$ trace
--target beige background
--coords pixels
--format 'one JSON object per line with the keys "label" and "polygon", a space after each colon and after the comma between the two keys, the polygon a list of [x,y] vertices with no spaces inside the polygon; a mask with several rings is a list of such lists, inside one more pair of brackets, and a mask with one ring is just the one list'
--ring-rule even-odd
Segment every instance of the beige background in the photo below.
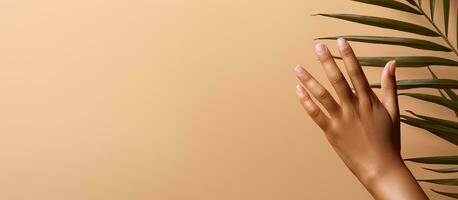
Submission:
{"label": "beige background", "polygon": [[[318,12],[351,12],[388,16],[418,23],[427,23],[423,18],[344,0],[321,1],[297,0],[268,1],[254,0],[223,1],[219,0],[84,0],[76,1],[54,0],[2,0],[0,4],[0,159],[0,199],[17,200],[27,199],[44,200],[141,200],[146,199],[169,200],[235,200],[371,199],[368,194],[336,156],[315,124],[307,117],[296,100],[294,87],[296,83],[292,68],[297,64],[302,64],[329,86],[312,52],[315,37],[343,34],[413,35],[373,28],[309,15]],[[451,154],[457,152],[455,147],[419,129],[403,126],[403,155],[407,157]],[[405,48],[354,44],[358,55],[389,55],[424,54],[428,52]],[[401,109],[413,109],[420,113],[446,117],[454,117],[448,110],[403,97]],[[426,69],[399,69],[399,78],[428,77]],[[420,165],[409,164],[418,178],[450,177],[421,170]],[[434,67],[441,78],[457,78],[456,70]],[[372,68],[366,70],[371,81],[377,81],[381,69]],[[427,188],[432,187],[450,191],[455,188],[422,184]],[[326,42],[334,52],[334,42]],[[444,199],[435,194],[428,193],[435,199]]]}

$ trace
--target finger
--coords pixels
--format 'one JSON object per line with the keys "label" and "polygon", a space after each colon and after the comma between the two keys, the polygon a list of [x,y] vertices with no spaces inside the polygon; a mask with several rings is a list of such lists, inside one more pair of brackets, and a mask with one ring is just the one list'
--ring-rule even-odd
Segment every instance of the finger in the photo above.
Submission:
{"label": "finger", "polygon": [[307,92],[301,85],[297,85],[296,88],[296,92],[298,96],[301,103],[301,104],[308,114],[312,119],[321,129],[326,130],[329,124],[329,119],[313,101],[310,96]]}
{"label": "finger", "polygon": [[319,59],[326,73],[328,78],[335,90],[339,98],[343,105],[344,104],[349,103],[352,97],[353,96],[350,88],[347,82],[342,73],[338,67],[334,59],[326,46],[322,44],[317,44],[315,47],[315,52]]}
{"label": "finger", "polygon": [[399,113],[398,98],[397,91],[395,73],[396,67],[396,63],[395,61],[391,61],[386,64],[386,65],[381,77],[381,101],[383,105],[384,105],[390,116],[394,125],[399,123]]}
{"label": "finger", "polygon": [[362,69],[360,64],[355,55],[354,52],[348,42],[344,38],[339,38],[338,43],[339,51],[345,64],[347,72],[350,78],[354,88],[355,88],[358,99],[363,100],[369,100],[369,95],[372,91],[369,86],[368,81]]}
{"label": "finger", "polygon": [[307,72],[304,68],[303,68],[299,66],[295,67],[296,75],[298,78],[309,92],[320,102],[331,115],[337,114],[340,108],[336,101],[334,99],[330,94],[319,82],[315,80],[311,74]]}

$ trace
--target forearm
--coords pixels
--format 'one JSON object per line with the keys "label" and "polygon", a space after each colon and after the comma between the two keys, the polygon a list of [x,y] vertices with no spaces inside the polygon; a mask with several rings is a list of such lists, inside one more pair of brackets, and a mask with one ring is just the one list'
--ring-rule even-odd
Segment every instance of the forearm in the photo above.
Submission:
{"label": "forearm", "polygon": [[377,173],[372,177],[362,181],[364,185],[376,200],[428,200],[428,198],[413,176],[409,170],[401,160],[400,162],[396,162],[390,163],[381,171]]}

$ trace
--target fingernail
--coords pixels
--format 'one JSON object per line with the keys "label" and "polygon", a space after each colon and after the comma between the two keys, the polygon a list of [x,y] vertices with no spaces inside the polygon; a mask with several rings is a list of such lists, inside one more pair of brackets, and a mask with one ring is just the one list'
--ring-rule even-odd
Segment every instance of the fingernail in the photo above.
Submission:
{"label": "fingernail", "polygon": [[298,96],[302,98],[306,96],[305,95],[303,89],[301,85],[297,85],[296,88],[296,92]]}
{"label": "fingernail", "polygon": [[387,62],[387,67],[386,67],[390,76],[395,76],[396,66],[396,62],[397,61],[394,60],[390,61],[388,64]]}
{"label": "fingernail", "polygon": [[337,43],[338,43],[338,47],[341,49],[344,49],[348,47],[348,42],[343,38],[338,38]]}
{"label": "fingernail", "polygon": [[321,54],[320,55],[325,53],[326,51],[326,46],[320,43],[319,43],[315,45],[315,50],[317,54]]}
{"label": "fingernail", "polygon": [[390,66],[392,61],[388,61],[385,65],[384,70],[383,68],[383,73],[388,73]]}
{"label": "fingernail", "polygon": [[297,65],[295,68],[295,71],[297,75],[305,74],[306,72],[301,66]]}

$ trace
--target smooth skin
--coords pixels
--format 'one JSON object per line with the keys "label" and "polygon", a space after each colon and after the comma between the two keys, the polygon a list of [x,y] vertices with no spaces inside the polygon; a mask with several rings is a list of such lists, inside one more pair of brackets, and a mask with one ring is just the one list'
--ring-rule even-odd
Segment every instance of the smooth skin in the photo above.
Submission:
{"label": "smooth skin", "polygon": [[[353,86],[355,90],[351,89],[328,49],[324,44],[315,45],[315,52],[323,68],[339,99],[336,101],[324,87],[308,72],[301,65],[295,68],[296,75],[302,84],[297,85],[296,91],[301,104],[312,119],[323,131],[330,144],[346,165],[367,189],[376,200],[427,200],[428,198],[402,160],[400,153],[400,123],[395,74],[396,62],[392,61],[387,63],[381,77],[381,99],[377,97],[370,87],[367,79],[349,43],[342,38],[338,40],[338,48]],[[322,111],[315,101],[320,103],[329,114]]]}

